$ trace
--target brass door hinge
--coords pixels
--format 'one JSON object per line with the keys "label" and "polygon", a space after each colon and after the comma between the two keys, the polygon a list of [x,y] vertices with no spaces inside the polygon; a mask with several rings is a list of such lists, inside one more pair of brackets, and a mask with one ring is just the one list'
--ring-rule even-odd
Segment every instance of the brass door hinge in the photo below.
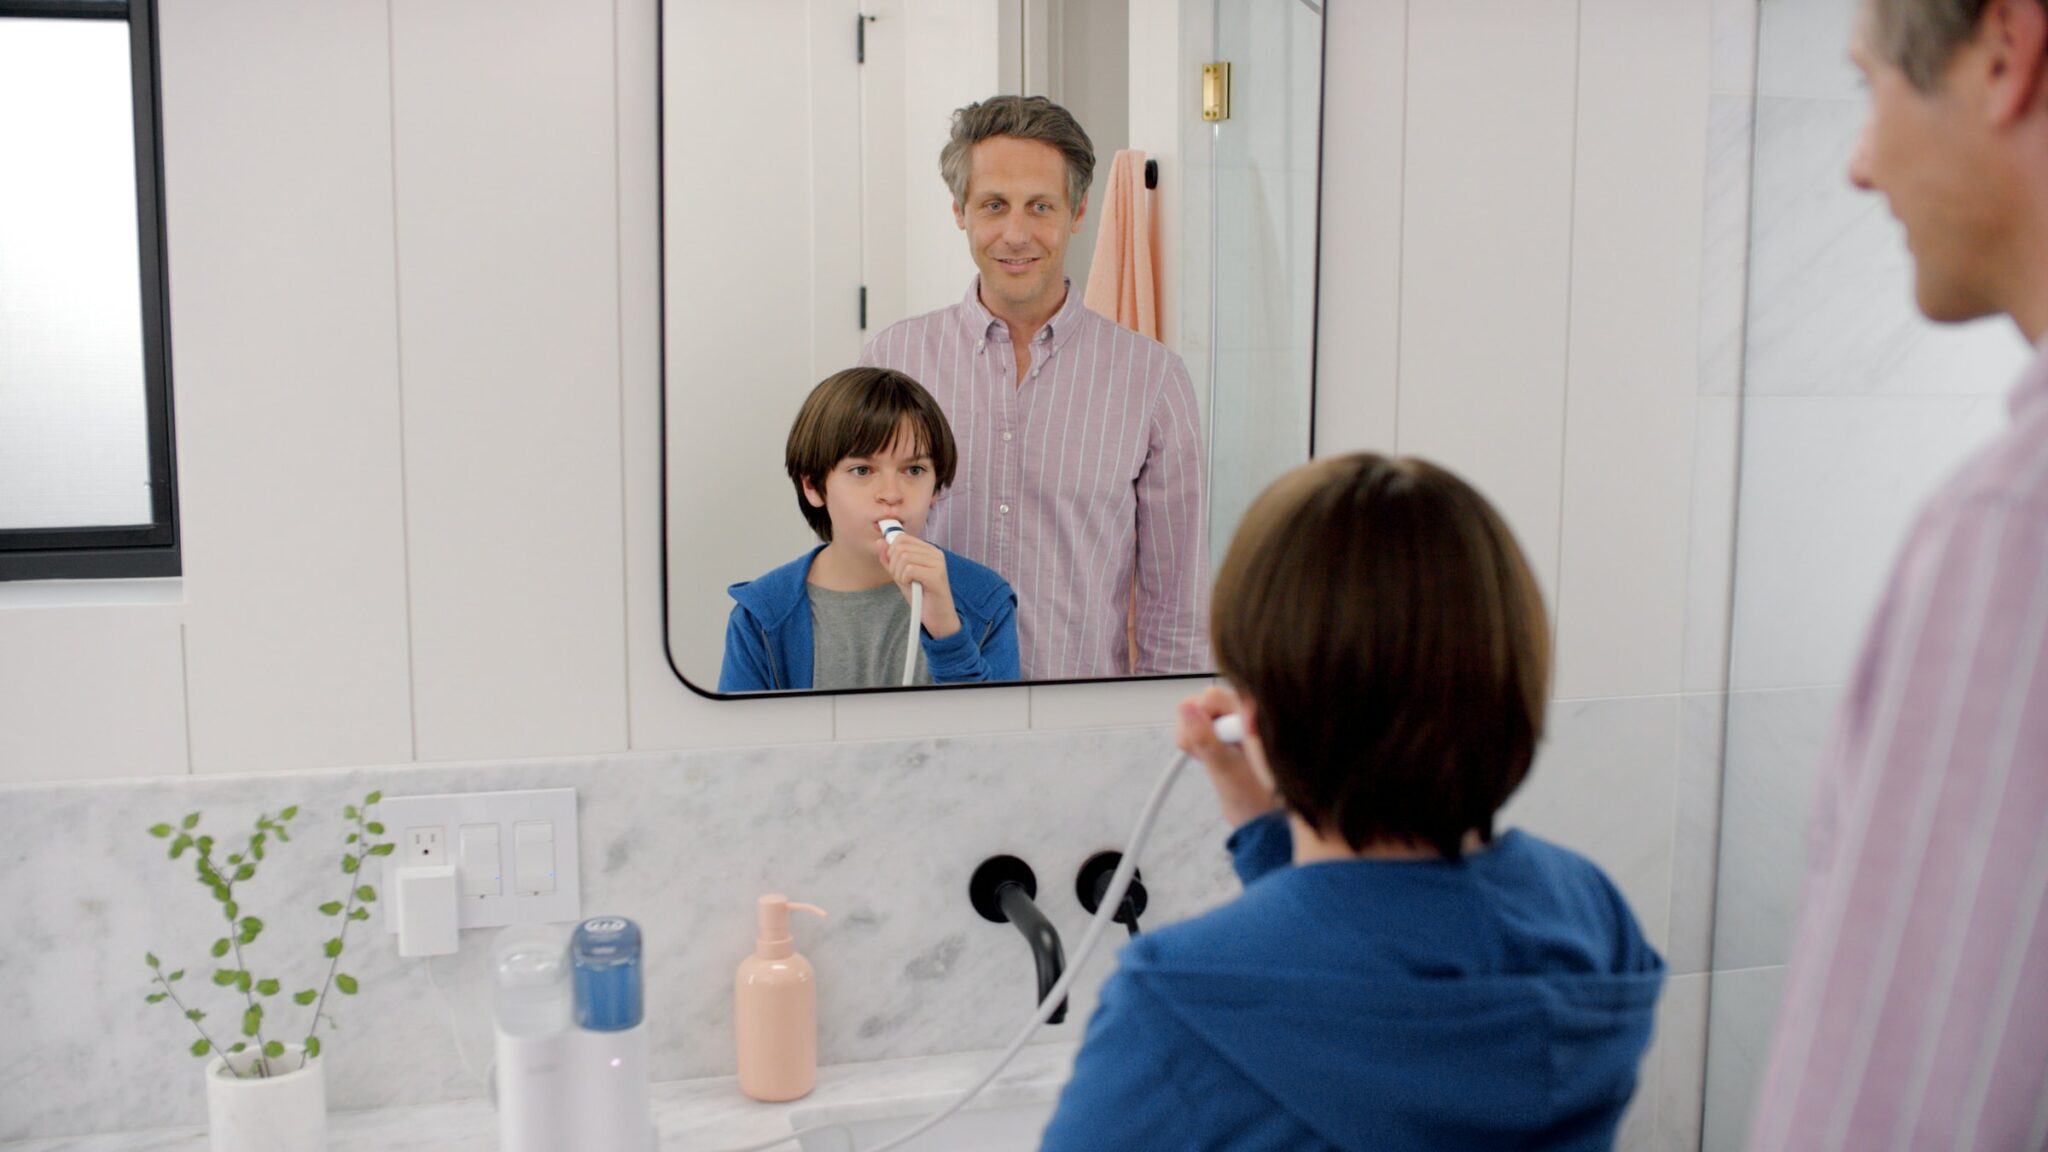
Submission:
{"label": "brass door hinge", "polygon": [[1217,62],[1204,65],[1202,90],[1203,106],[1202,114],[1204,121],[1215,122],[1230,119],[1231,64],[1227,62]]}

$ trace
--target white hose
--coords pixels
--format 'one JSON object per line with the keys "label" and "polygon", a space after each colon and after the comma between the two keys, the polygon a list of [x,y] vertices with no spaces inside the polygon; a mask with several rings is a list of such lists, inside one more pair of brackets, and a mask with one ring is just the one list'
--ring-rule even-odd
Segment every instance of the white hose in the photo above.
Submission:
{"label": "white hose", "polygon": [[[1159,777],[1143,809],[1101,902],[1064,973],[1041,1001],[1036,1012],[988,1071],[948,1106],[900,1136],[860,1152],[890,1152],[936,1127],[966,1106],[1012,1062],[1037,1031],[1065,999],[1070,987],[1115,919],[1137,869],[1137,862],[1170,789],[1191,757],[1181,752]],[[1242,740],[1243,726],[1236,716],[1225,716],[1216,720],[1217,737],[1230,744]],[[794,1133],[727,1152],[761,1152],[799,1140],[799,1133]]]}

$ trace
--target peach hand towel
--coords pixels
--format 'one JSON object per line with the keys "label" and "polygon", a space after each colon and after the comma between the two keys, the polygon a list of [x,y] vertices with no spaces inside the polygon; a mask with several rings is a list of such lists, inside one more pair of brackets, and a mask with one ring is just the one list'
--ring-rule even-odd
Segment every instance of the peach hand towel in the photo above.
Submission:
{"label": "peach hand towel", "polygon": [[1084,298],[1085,307],[1151,339],[1160,340],[1158,271],[1155,260],[1156,240],[1151,209],[1151,193],[1144,185],[1145,154],[1138,150],[1119,150],[1112,161]]}

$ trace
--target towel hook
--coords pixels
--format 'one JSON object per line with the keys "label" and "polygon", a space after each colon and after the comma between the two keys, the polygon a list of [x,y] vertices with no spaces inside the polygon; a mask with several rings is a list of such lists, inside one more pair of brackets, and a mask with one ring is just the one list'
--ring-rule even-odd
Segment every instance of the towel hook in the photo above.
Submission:
{"label": "towel hook", "polygon": [[1148,190],[1156,189],[1158,185],[1158,161],[1148,159],[1145,164],[1144,180],[1145,186]]}

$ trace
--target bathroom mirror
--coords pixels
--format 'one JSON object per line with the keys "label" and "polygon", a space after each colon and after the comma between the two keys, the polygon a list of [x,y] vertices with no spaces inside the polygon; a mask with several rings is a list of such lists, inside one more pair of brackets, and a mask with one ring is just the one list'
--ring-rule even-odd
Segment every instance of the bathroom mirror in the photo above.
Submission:
{"label": "bathroom mirror", "polygon": [[[1115,366],[1090,366],[1075,345],[1059,344],[1041,359],[1057,388],[1007,376],[1023,422],[996,427],[1000,407],[933,383],[962,456],[955,484],[934,503],[931,541],[994,570],[1019,596],[1017,678],[1031,683],[1208,673],[1206,587],[1222,549],[1257,491],[1310,454],[1323,41],[1322,5],[1302,0],[663,0],[662,45],[665,625],[670,664],[693,690],[717,695],[735,600],[728,587],[791,565],[819,545],[785,469],[784,449],[800,406],[822,379],[860,363],[868,343],[896,322],[945,309],[956,324],[979,283],[975,254],[938,169],[954,109],[1000,94],[1043,95],[1069,110],[1088,133],[1096,174],[1062,260],[1072,298],[1085,296],[1105,228],[1128,284],[1145,265],[1138,202],[1148,209],[1159,347],[1097,332]],[[1169,457],[1157,429],[1137,436],[1144,460],[1117,456],[1101,397],[1146,396],[1127,382],[1172,376],[1168,351],[1185,367],[1185,387],[1158,384],[1159,410],[1191,392],[1194,411],[1154,420],[1185,432]],[[1001,452],[1011,430],[1042,462],[1048,496],[1037,508],[967,485],[975,453]],[[965,530],[973,498],[988,517],[1036,517],[1004,552]],[[1150,190],[1142,166],[1125,161],[1131,196],[1111,205],[1113,158],[1129,148],[1156,162]],[[1161,459],[1184,473],[1171,487],[1184,511],[1142,522],[1169,472]],[[1182,613],[1184,644],[1167,652],[1152,613]],[[815,692],[800,670],[780,669],[751,686]],[[1103,523],[1122,524],[1131,543],[1102,543]],[[898,690],[894,671],[852,690]],[[1131,608],[1134,583],[1165,604]],[[1205,120],[1205,101],[1227,101],[1227,118]],[[1072,480],[1085,466],[1102,475],[1093,488]],[[1200,604],[1157,592],[1180,586]],[[1084,334],[1094,320],[1062,312]]]}

